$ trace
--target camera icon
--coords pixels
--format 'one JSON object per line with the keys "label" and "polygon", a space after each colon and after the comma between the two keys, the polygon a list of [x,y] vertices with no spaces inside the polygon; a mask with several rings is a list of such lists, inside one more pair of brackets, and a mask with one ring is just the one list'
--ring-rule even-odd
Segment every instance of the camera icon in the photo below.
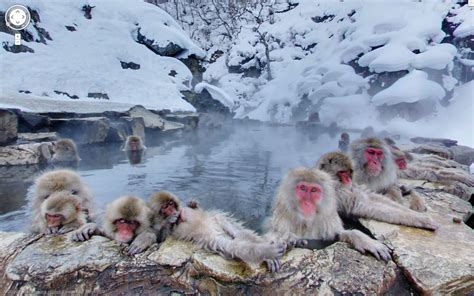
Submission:
{"label": "camera icon", "polygon": [[25,28],[30,24],[31,18],[30,14],[28,10],[25,6],[19,5],[14,5],[10,7],[9,7],[5,14],[5,22],[8,27],[14,30],[21,30]]}

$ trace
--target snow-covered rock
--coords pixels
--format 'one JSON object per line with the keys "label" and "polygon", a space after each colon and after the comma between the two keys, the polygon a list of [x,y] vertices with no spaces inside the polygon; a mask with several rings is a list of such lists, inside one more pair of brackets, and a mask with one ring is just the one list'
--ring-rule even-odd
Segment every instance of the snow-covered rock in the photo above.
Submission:
{"label": "snow-covered rock", "polygon": [[[5,74],[0,81],[0,94],[17,93],[21,91],[30,95],[67,101],[73,98],[83,101],[105,101],[135,105],[140,104],[148,108],[190,111],[196,110],[182,98],[180,91],[187,90],[192,77],[190,70],[178,59],[189,55],[204,56],[204,52],[192,42],[171,16],[156,6],[137,0],[95,0],[91,1],[59,0],[44,1],[26,0],[20,3],[29,7],[34,17],[32,22],[26,29],[29,38],[23,38],[22,44],[30,48],[32,52],[14,53],[6,49],[13,44],[14,37],[6,32],[0,32],[0,40],[4,47],[0,51],[0,69]],[[154,49],[174,47],[176,56],[159,56]],[[19,3],[11,0],[1,1],[0,11],[5,11],[11,5]],[[138,32],[146,41],[138,40]]]}

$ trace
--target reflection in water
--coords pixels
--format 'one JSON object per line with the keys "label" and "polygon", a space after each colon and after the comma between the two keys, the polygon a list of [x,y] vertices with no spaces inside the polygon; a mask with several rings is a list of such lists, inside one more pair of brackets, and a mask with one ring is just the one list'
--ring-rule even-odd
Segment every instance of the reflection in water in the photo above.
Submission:
{"label": "reflection in water", "polygon": [[[99,212],[104,210],[105,204],[124,194],[135,194],[146,199],[153,191],[168,190],[180,196],[184,201],[195,198],[205,210],[217,208],[233,213],[235,217],[246,221],[248,227],[259,230],[261,223],[269,211],[272,199],[280,180],[289,168],[303,165],[312,166],[321,154],[337,148],[337,138],[322,133],[317,137],[312,137],[293,127],[281,127],[239,124],[227,128],[215,129],[199,129],[195,132],[182,134],[178,137],[160,139],[148,135],[147,139],[148,147],[139,164],[130,165],[127,154],[120,150],[120,144],[97,146],[80,147],[79,152],[82,159],[77,169],[94,194]],[[24,230],[28,221],[24,210],[28,201],[27,190],[31,192],[32,181],[41,168],[36,167],[10,168],[0,167],[0,197],[2,201],[0,208],[0,230],[9,231]]]}
{"label": "reflection in water", "polygon": [[144,150],[133,150],[135,151],[128,150],[130,151],[126,151],[127,157],[129,161],[129,163],[133,165],[139,164],[143,161],[142,160],[144,154]]}

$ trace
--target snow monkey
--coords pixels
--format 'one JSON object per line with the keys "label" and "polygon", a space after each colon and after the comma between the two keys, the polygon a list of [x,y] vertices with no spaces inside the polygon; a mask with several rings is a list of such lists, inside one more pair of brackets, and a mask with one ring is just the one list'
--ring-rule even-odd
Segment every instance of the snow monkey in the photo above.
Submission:
{"label": "snow monkey", "polygon": [[443,191],[457,196],[465,200],[469,200],[474,192],[474,177],[467,172],[462,172],[458,169],[464,169],[462,165],[455,162],[436,155],[419,155],[413,156],[407,152],[401,151],[397,146],[392,146],[392,153],[399,169],[398,173],[398,177],[403,178],[421,180],[426,180],[432,182],[436,182],[445,185],[442,189]]}
{"label": "snow monkey", "polygon": [[180,202],[178,197],[168,192],[159,192],[152,195],[148,203],[154,213],[153,223],[153,227],[161,233],[162,239],[172,227],[171,235],[177,239],[181,240],[192,241],[200,247],[220,255],[226,258],[238,258],[252,267],[261,263],[264,261],[271,272],[279,270],[279,264],[278,258],[282,256],[287,246],[282,242],[270,242],[250,230],[245,228],[242,223],[232,218],[226,213],[219,211],[204,211],[200,209],[195,201],[190,201],[186,207],[181,207]]}
{"label": "snow monkey", "polygon": [[143,142],[140,136],[136,135],[131,135],[127,137],[123,150],[126,151],[136,151],[145,150],[146,148],[143,144]]}
{"label": "snow monkey", "polygon": [[37,232],[36,226],[41,224],[41,220],[45,217],[42,211],[43,204],[56,192],[67,192],[76,197],[79,203],[80,208],[88,219],[92,214],[92,195],[91,193],[78,174],[71,170],[63,169],[46,172],[39,176],[35,181],[35,189],[33,199],[31,204],[32,218],[32,224],[33,230]]}
{"label": "snow monkey", "polygon": [[54,152],[53,156],[51,160],[53,162],[76,162],[80,160],[75,142],[73,140],[64,138],[59,140],[54,143],[53,144],[53,152]]}
{"label": "snow monkey", "polygon": [[350,143],[350,138],[348,133],[344,132],[342,134],[341,132],[340,139],[338,145],[338,147],[341,151],[346,152],[348,151]]}
{"label": "snow monkey", "polygon": [[389,250],[384,244],[372,239],[358,230],[345,230],[337,211],[337,200],[334,188],[334,182],[328,174],[319,170],[300,167],[289,171],[282,181],[273,204],[273,214],[269,219],[266,226],[270,229],[268,235],[282,238],[290,242],[296,240],[305,239],[328,240],[338,240],[347,242],[362,254],[367,251],[371,253],[378,259],[387,260],[391,258]]}
{"label": "snow monkey", "polygon": [[353,171],[352,162],[347,154],[340,152],[331,152],[321,156],[316,165],[316,168],[326,172],[336,181],[336,194],[338,202],[338,211],[341,216],[355,216],[361,218],[366,218],[396,224],[418,227],[434,230],[440,226],[427,215],[413,211],[383,196],[373,193],[369,193],[361,186],[352,183],[352,177]]}
{"label": "snow monkey", "polygon": [[[156,241],[156,236],[153,232],[150,227],[151,211],[140,198],[133,196],[123,196],[110,203],[107,207],[105,217],[101,229],[94,223],[88,223],[82,227],[73,234],[72,239],[76,241],[84,241],[89,239],[94,235],[99,235],[104,236],[121,243],[128,244],[127,253],[131,255],[143,252]],[[140,240],[136,240],[138,235],[142,235]]]}
{"label": "snow monkey", "polygon": [[[395,161],[393,158],[390,148],[385,142],[378,138],[370,138],[358,139],[351,144],[351,156],[355,164],[354,171],[354,180],[357,184],[366,185],[370,190],[384,195],[401,204],[403,204],[402,192],[398,186],[397,169]],[[421,197],[413,191],[409,194],[411,195],[410,207],[415,210],[422,211],[426,210]]]}
{"label": "snow monkey", "polygon": [[32,227],[33,232],[37,233],[52,234],[63,234],[76,229],[86,223],[86,215],[81,210],[79,199],[69,191],[57,191],[59,192],[54,192],[41,204],[40,209],[41,214],[38,223],[33,224]]}

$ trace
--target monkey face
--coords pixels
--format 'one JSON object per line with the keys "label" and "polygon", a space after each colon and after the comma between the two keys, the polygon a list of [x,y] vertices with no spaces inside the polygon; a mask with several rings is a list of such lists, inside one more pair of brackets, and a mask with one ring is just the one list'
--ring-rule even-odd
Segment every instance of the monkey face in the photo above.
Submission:
{"label": "monkey face", "polygon": [[140,223],[134,220],[128,220],[121,218],[123,219],[119,219],[115,220],[113,224],[114,224],[117,230],[116,233],[115,239],[120,242],[127,243],[131,242],[134,238],[136,229],[140,226]]}
{"label": "monkey face", "polygon": [[365,164],[367,171],[370,176],[377,176],[381,173],[382,169],[382,161],[384,158],[384,154],[383,150],[379,148],[367,147],[364,151],[364,156],[366,160],[366,164]]}
{"label": "monkey face", "polygon": [[160,211],[160,215],[167,217],[177,211],[177,207],[176,203],[172,200],[169,200],[161,205]]}
{"label": "monkey face", "polygon": [[43,209],[44,218],[48,227],[58,227],[69,223],[75,219],[81,210],[80,205],[78,200],[67,192],[57,192],[52,195],[44,202]]}
{"label": "monkey face", "polygon": [[395,161],[398,166],[399,169],[401,170],[405,170],[407,167],[407,163],[405,158],[403,157],[398,157],[400,158],[396,158]]}
{"label": "monkey face", "polygon": [[352,171],[348,170],[342,170],[337,172],[337,177],[338,177],[340,182],[345,185],[351,185],[352,181],[351,179],[352,173]]}
{"label": "monkey face", "polygon": [[129,144],[130,146],[130,150],[134,151],[139,150],[139,141],[137,140],[131,140]]}
{"label": "monkey face", "polygon": [[315,212],[317,208],[316,202],[322,198],[322,189],[319,184],[300,181],[295,185],[295,191],[296,197],[299,203],[299,208],[303,214],[303,215],[308,216],[312,216]]}

